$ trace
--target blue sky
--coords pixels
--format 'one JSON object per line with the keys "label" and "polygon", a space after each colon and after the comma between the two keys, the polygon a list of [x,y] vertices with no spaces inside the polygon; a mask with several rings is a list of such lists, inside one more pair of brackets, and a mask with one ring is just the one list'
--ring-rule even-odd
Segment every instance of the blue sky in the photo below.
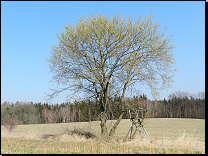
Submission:
{"label": "blue sky", "polygon": [[[45,93],[51,93],[49,89],[52,86],[50,82],[52,75],[47,68],[48,64],[46,60],[50,54],[51,45],[56,44],[58,40],[56,36],[59,30],[64,30],[64,26],[71,22],[75,25],[81,15],[85,17],[96,13],[101,14],[107,13],[111,17],[118,9],[119,15],[130,16],[137,20],[139,13],[142,17],[146,13],[150,14],[152,9],[156,16],[153,18],[162,24],[162,28],[167,27],[166,34],[174,34],[174,43],[178,48],[172,51],[174,55],[176,62],[177,71],[173,79],[172,88],[163,90],[160,99],[167,98],[168,95],[176,91],[185,91],[192,93],[205,92],[205,2],[201,1],[185,1],[181,2],[159,1],[150,2],[146,1],[116,1],[112,2],[108,1],[60,1],[3,1],[1,4],[1,104],[5,101],[16,103],[14,102],[19,101],[46,102]],[[66,101],[66,97],[71,92],[64,92],[48,103],[60,103]],[[149,99],[153,99],[150,90],[146,86],[141,86],[141,90]]]}

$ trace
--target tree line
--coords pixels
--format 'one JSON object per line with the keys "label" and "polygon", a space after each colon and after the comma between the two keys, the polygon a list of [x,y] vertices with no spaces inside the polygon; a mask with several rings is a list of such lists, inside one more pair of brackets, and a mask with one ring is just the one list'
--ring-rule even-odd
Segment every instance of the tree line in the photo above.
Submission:
{"label": "tree line", "polygon": [[200,92],[195,95],[193,93],[192,95],[186,92],[182,92],[178,91],[174,93],[169,95],[167,101],[166,99],[158,101],[158,103],[161,103],[158,106],[159,111],[157,115],[157,117],[176,118],[191,118],[204,119],[205,117],[205,94],[204,92]]}
{"label": "tree line", "polygon": [[[100,116],[99,115],[99,104],[96,103],[96,101],[85,100],[81,101],[76,101],[72,103],[68,102],[57,104],[40,103],[26,102],[20,102],[18,101],[14,104],[6,101],[1,104],[1,124],[3,124],[9,120],[13,118],[16,122],[16,124],[37,124],[60,123],[78,122],[93,121],[98,121]],[[204,92],[200,92],[196,95],[178,91],[169,95],[167,99],[156,101],[152,101],[147,99],[146,95],[134,96],[131,98],[125,98],[125,110],[122,119],[129,119],[129,114],[128,109],[135,110],[139,107],[147,108],[149,110],[147,117],[152,118],[190,118],[205,119],[205,96]],[[112,120],[118,119],[121,112],[120,105],[121,100],[120,96],[115,95],[114,97],[109,97],[109,108],[107,114],[107,119]]]}

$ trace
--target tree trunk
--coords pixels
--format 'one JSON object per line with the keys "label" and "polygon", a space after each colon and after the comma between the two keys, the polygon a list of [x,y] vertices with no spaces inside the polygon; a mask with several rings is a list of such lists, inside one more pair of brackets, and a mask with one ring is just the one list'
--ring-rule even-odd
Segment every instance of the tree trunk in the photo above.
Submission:
{"label": "tree trunk", "polygon": [[124,112],[124,101],[122,97],[121,99],[121,105],[122,111],[118,119],[111,129],[109,133],[109,136],[112,136],[115,132],[115,131],[123,116]]}
{"label": "tree trunk", "polygon": [[106,123],[107,119],[107,114],[106,114],[108,102],[108,94],[110,79],[111,75],[108,79],[108,80],[105,87],[104,88],[104,84],[102,88],[103,88],[103,98],[100,99],[100,108],[101,112],[100,116],[101,124],[100,123],[101,129],[101,135],[102,137],[106,137],[107,135],[107,127]]}
{"label": "tree trunk", "polygon": [[81,113],[80,108],[78,112],[79,114],[79,123],[81,120]]}
{"label": "tree trunk", "polygon": [[90,107],[88,108],[89,110],[89,114],[88,112],[89,116],[89,122],[91,122],[91,116]]}
{"label": "tree trunk", "polygon": [[119,117],[119,118],[113,126],[109,133],[109,136],[112,136],[114,134],[117,127],[121,120],[124,113],[125,112],[122,112]]}
{"label": "tree trunk", "polygon": [[114,134],[116,129],[122,118],[124,113],[124,103],[125,105],[124,98],[125,92],[127,87],[128,81],[126,81],[126,83],[124,85],[123,92],[121,98],[121,107],[122,111],[119,117],[119,118],[115,124],[114,124],[109,133],[109,137],[110,136]]}
{"label": "tree trunk", "polygon": [[101,125],[101,136],[103,137],[107,136],[107,126],[106,125],[107,117],[106,113],[102,112],[101,113],[100,118],[101,122],[100,127]]}

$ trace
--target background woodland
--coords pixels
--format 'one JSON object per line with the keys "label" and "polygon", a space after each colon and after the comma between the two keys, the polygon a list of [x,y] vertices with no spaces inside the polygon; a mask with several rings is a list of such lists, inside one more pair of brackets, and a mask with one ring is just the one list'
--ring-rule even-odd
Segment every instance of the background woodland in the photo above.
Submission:
{"label": "background woodland", "polygon": [[[99,121],[99,113],[100,106],[95,102],[91,100],[76,101],[76,100],[72,103],[67,102],[59,104],[38,103],[28,102],[22,102],[10,103],[6,101],[1,104],[1,126],[9,122],[15,122],[15,124],[37,124],[60,123],[78,122]],[[122,119],[128,119],[129,117],[128,110],[131,109],[137,110],[139,106],[145,108],[149,109],[148,113],[147,118],[186,118],[205,119],[205,92],[200,92],[196,94],[191,94],[184,92],[178,91],[169,95],[167,100],[165,99],[157,101],[152,101],[148,99],[145,95],[136,96],[125,98],[125,111]],[[118,118],[121,110],[120,106],[121,98],[115,95],[109,99],[109,111],[107,112],[107,116],[108,120],[113,120]]]}

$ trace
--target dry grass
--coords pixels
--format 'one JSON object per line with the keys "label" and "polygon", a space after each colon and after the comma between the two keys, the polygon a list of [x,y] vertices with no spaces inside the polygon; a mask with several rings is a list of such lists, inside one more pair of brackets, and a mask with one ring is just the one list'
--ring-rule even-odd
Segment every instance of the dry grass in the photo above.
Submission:
{"label": "dry grass", "polygon": [[[41,154],[50,153],[85,153],[83,154],[92,153],[98,153],[102,154],[107,153],[152,153],[205,153],[205,120],[197,119],[175,119],[152,118],[148,119],[145,119],[144,124],[146,129],[153,141],[151,144],[149,140],[142,139],[138,132],[136,135],[136,139],[129,141],[125,141],[124,139],[131,125],[130,120],[122,120],[113,139],[109,139],[105,140],[100,137],[100,122],[83,122],[77,123],[55,124],[47,124],[25,125],[18,125],[11,134],[5,127],[1,126],[1,150],[2,154],[11,153],[37,153]],[[70,134],[65,132],[70,132],[74,130],[74,128],[78,128],[82,130],[82,132],[89,132],[95,135],[97,137],[88,139],[83,135],[77,135],[76,133]],[[109,128],[115,121],[108,121]]]}

